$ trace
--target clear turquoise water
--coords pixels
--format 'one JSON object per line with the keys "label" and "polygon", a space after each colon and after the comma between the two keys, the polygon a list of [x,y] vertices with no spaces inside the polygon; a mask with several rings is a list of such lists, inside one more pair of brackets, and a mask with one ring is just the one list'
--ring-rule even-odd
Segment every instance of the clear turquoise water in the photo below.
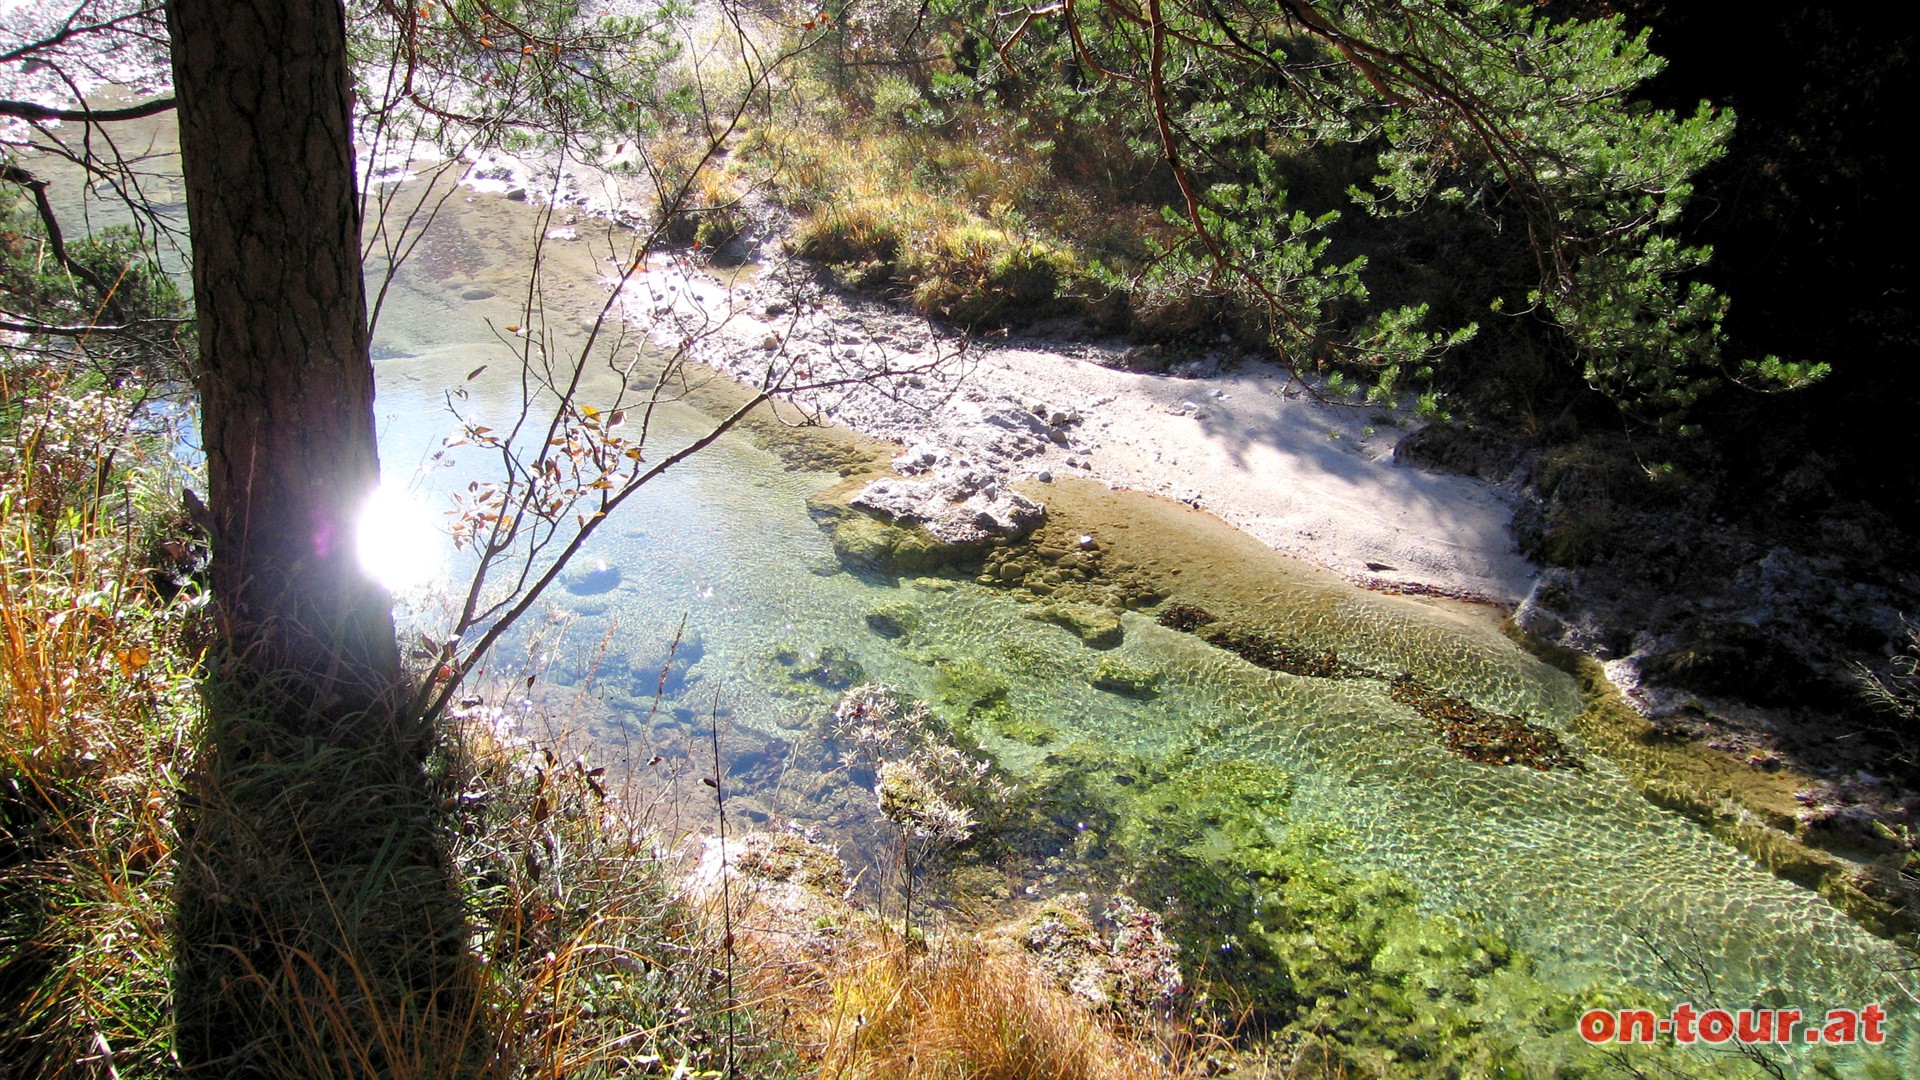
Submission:
{"label": "clear turquoise water", "polygon": [[[866,841],[871,799],[821,759],[818,728],[834,693],[795,675],[834,655],[857,663],[861,678],[932,698],[940,666],[969,659],[1004,680],[1013,711],[1052,724],[1061,743],[1088,741],[1121,757],[1189,750],[1198,768],[1239,758],[1276,764],[1294,779],[1288,818],[1270,823],[1276,840],[1297,821],[1325,826],[1336,856],[1358,868],[1393,871],[1416,885],[1430,909],[1474,911],[1541,959],[1543,976],[1571,987],[1597,976],[1667,993],[1657,951],[1706,959],[1718,1004],[1796,1006],[1812,1011],[1884,1001],[1898,1042],[1919,1021],[1897,975],[1914,957],[1865,932],[1814,894],[1782,881],[1683,818],[1651,805],[1603,758],[1576,772],[1478,765],[1449,754],[1423,719],[1389,699],[1381,682],[1306,679],[1265,671],[1129,612],[1124,643],[1111,653],[1094,652],[1062,629],[1027,618],[1021,601],[968,580],[881,580],[844,571],[805,502],[839,477],[788,468],[777,455],[745,438],[728,438],[666,476],[609,522],[582,558],[619,568],[620,586],[588,597],[557,590],[498,667],[542,671],[547,703],[597,735],[600,755],[685,781],[705,768],[708,717],[721,717],[735,813],[755,821],[799,821],[853,846]],[[466,387],[477,418],[497,425],[518,402],[513,357],[485,326],[524,322],[519,254],[529,238],[526,207],[485,200],[460,203],[399,282],[380,332],[378,405],[387,473],[428,493],[464,485],[482,464],[470,456],[459,468],[417,470],[453,425],[443,402],[448,387]],[[1483,625],[1430,606],[1362,592],[1295,566],[1262,585],[1268,607],[1291,612],[1289,634],[1366,663],[1403,669],[1489,708],[1520,712],[1562,731],[1579,706],[1575,686]],[[1094,690],[1089,681],[1103,656],[1161,672],[1163,692],[1149,701]],[[665,409],[652,443],[665,452],[711,423],[693,407]],[[868,629],[867,614],[904,605],[922,615],[920,631],[892,639]],[[1000,738],[988,744],[1016,776],[1045,752]],[[579,342],[578,321],[556,303],[556,340]],[[654,692],[683,619],[685,629],[664,696]],[[555,273],[590,274],[576,242]],[[555,297],[595,294],[591,282],[579,279]],[[468,383],[462,377],[484,362],[490,372]]]}

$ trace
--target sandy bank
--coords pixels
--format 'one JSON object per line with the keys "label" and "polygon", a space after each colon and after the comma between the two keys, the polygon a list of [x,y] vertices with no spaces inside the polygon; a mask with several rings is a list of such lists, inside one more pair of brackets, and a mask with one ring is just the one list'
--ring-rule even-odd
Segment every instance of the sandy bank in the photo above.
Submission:
{"label": "sandy bank", "polygon": [[805,269],[777,256],[761,272],[722,277],[684,258],[662,255],[626,292],[629,313],[665,343],[690,343],[691,357],[755,384],[796,384],[875,375],[872,385],[840,386],[793,395],[800,410],[906,446],[896,465],[905,474],[945,482],[955,494],[995,493],[1016,480],[1080,475],[1200,507],[1279,550],[1374,587],[1516,603],[1526,594],[1536,571],[1515,549],[1507,528],[1514,509],[1513,496],[1476,479],[1430,472],[1394,461],[1394,446],[1421,423],[1408,411],[1320,403],[1276,364],[1224,350],[1154,375],[1125,370],[1126,346],[1045,338],[965,340],[914,315],[835,294],[813,282]]}

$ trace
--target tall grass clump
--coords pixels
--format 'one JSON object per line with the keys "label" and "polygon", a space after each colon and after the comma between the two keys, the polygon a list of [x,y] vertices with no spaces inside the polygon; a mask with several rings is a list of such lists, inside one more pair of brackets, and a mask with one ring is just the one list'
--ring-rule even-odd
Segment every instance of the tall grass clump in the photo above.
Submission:
{"label": "tall grass clump", "polygon": [[147,1075],[168,1071],[170,1044],[171,889],[179,854],[174,825],[175,789],[195,767],[198,594],[150,573],[151,557],[167,546],[184,556],[188,537],[146,508],[157,494],[132,478],[165,474],[130,432],[134,419],[125,400],[107,391],[72,392],[52,370],[14,367],[0,374],[6,439],[0,442],[0,721],[0,1072],[10,1076]]}
{"label": "tall grass clump", "polygon": [[992,950],[977,938],[955,932],[922,949],[896,937],[874,936],[808,985],[796,986],[792,979],[780,990],[794,1038],[824,1080],[1177,1080],[1205,1074],[1204,1058],[1191,1040],[1116,1029],[1059,988],[1017,954]]}
{"label": "tall grass clump", "polygon": [[886,114],[879,113],[832,132],[813,130],[803,118],[759,132],[747,149],[774,173],[772,193],[796,214],[788,245],[795,254],[828,265],[845,285],[896,297],[924,313],[964,326],[1007,325],[1055,313],[1084,313],[1107,288],[1088,265],[1088,249],[1059,228],[1063,221],[1034,211],[1051,182],[1043,162],[1016,147],[970,145]]}

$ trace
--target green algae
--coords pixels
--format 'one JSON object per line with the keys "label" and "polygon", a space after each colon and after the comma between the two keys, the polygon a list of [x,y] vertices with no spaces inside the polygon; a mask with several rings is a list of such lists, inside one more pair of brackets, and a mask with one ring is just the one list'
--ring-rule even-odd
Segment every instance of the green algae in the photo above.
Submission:
{"label": "green algae", "polygon": [[1261,1044],[1284,1049],[1297,1063],[1318,1062],[1329,1076],[1415,1077],[1616,1076],[1619,1061],[1671,1077],[1764,1075],[1743,1062],[1687,1055],[1670,1047],[1634,1047],[1618,1060],[1578,1039],[1577,1020],[1590,1007],[1649,1007],[1648,994],[1590,981],[1577,986],[1552,985],[1537,976],[1535,960],[1472,912],[1427,910],[1417,889],[1394,873],[1353,870],[1329,852],[1339,847],[1338,827],[1289,818],[1295,777],[1275,764],[1247,761],[1196,763],[1189,754],[1115,762],[1103,748],[1082,744],[1050,756],[1001,832],[1064,840],[1069,820],[1074,838],[1067,846],[1094,865],[1094,879],[1162,903],[1181,961],[1201,999],[1237,1017]]}
{"label": "green algae", "polygon": [[1059,736],[1059,729],[1049,722],[1017,712],[1008,701],[1009,683],[985,664],[967,658],[955,658],[935,661],[934,702],[936,712],[946,717],[957,728],[963,728],[979,742],[985,742],[988,733],[1031,747],[1042,747],[1054,742]]}

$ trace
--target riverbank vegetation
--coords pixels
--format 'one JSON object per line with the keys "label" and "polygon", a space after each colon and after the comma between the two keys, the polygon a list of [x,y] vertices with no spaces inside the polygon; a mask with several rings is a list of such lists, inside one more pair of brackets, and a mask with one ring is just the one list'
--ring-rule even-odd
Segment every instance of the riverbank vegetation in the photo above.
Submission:
{"label": "riverbank vegetation", "polygon": [[780,168],[774,188],[798,213],[794,250],[832,265],[847,283],[898,295],[922,311],[972,327],[1006,326],[1058,314],[1204,351],[1225,339],[1276,350],[1298,368],[1329,371],[1386,401],[1408,388],[1512,405],[1583,381],[1641,421],[1676,427],[1699,398],[1727,378],[1760,389],[1804,385],[1826,372],[1823,364],[1726,354],[1723,298],[1697,276],[1709,253],[1674,236],[1698,172],[1722,154],[1732,120],[1703,102],[1673,112],[1649,107],[1635,93],[1664,66],[1619,19],[1559,20],[1508,9],[1315,12],[1171,5],[1135,20],[1119,7],[1005,16],[990,7],[955,2],[917,11],[906,5],[848,9],[791,93],[800,106],[758,148]]}

